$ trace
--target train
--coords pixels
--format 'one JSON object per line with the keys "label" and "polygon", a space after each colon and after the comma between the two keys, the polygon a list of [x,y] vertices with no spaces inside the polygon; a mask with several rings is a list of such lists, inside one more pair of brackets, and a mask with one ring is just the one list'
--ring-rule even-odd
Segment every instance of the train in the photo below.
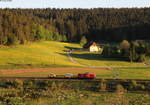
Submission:
{"label": "train", "polygon": [[53,73],[51,73],[47,76],[50,78],[65,78],[70,79],[68,78],[73,79],[92,79],[96,78],[96,74],[91,73],[87,72],[83,73],[73,74],[69,73],[62,75],[57,75]]}

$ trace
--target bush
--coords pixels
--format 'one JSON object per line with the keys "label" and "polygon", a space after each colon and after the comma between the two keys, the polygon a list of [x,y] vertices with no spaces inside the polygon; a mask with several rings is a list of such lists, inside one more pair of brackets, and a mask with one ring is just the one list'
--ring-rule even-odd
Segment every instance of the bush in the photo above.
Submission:
{"label": "bush", "polygon": [[6,105],[25,105],[22,98],[18,97],[6,97],[4,102],[5,104]]}
{"label": "bush", "polygon": [[27,88],[31,88],[35,86],[34,85],[33,81],[24,81],[23,86]]}
{"label": "bush", "polygon": [[119,83],[116,87],[116,93],[124,93],[125,91],[124,87],[120,84]]}
{"label": "bush", "polygon": [[3,39],[2,37],[2,43],[0,44],[7,45],[7,44],[8,39],[6,35]]}
{"label": "bush", "polygon": [[14,82],[15,88],[22,88],[23,86],[23,81],[18,79],[17,78]]}
{"label": "bush", "polygon": [[130,44],[127,40],[123,40],[120,44],[120,48],[123,49],[127,49],[127,51],[130,47]]}
{"label": "bush", "polygon": [[123,40],[120,44],[120,48],[121,50],[122,56],[127,57],[129,56],[129,52],[130,44],[127,40]]}
{"label": "bush", "polygon": [[119,55],[121,55],[120,48],[118,46],[114,46],[106,45],[104,48],[102,53],[103,57],[107,57],[116,58],[122,57]]}
{"label": "bush", "polygon": [[58,41],[62,41],[62,36],[57,32],[53,32],[53,40]]}
{"label": "bush", "polygon": [[103,79],[104,80],[100,81],[100,90],[98,91],[106,91],[107,85],[106,86],[106,81]]}
{"label": "bush", "polygon": [[130,86],[129,85],[130,90],[132,90],[136,89],[137,85],[138,85],[136,81],[132,80]]}
{"label": "bush", "polygon": [[15,45],[19,44],[19,41],[15,35],[12,34],[7,37],[7,42],[5,42],[7,46],[8,45]]}
{"label": "bush", "polygon": [[63,35],[62,37],[62,41],[65,42],[67,41],[67,39],[66,35]]}
{"label": "bush", "polygon": [[82,46],[86,44],[87,42],[87,40],[85,36],[83,36],[80,41],[80,45]]}
{"label": "bush", "polygon": [[146,58],[145,54],[140,54],[138,60],[138,62],[143,62],[147,59]]}

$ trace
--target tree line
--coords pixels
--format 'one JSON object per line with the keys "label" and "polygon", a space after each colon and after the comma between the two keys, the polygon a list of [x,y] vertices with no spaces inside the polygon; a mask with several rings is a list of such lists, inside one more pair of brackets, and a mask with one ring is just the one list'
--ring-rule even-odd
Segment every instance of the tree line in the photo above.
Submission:
{"label": "tree line", "polygon": [[149,60],[150,54],[150,44],[144,41],[134,41],[128,42],[127,40],[123,40],[120,44],[113,44],[115,45],[111,44],[111,45],[109,44],[105,45],[103,49],[102,55],[103,57],[112,58],[118,58],[132,62],[143,62]]}
{"label": "tree line", "polygon": [[47,40],[69,41],[72,42],[79,42],[84,35],[87,39],[89,41],[94,40],[92,41],[97,41],[101,40],[111,42],[121,42],[122,40],[126,40],[133,41],[131,40],[141,39],[146,40],[150,39],[150,8],[128,8],[118,9],[112,8],[106,9],[108,8],[102,9],[104,8],[86,9],[52,9],[49,8],[45,9],[0,9],[0,44],[10,45],[11,44],[18,43],[22,44],[26,42],[26,41]]}

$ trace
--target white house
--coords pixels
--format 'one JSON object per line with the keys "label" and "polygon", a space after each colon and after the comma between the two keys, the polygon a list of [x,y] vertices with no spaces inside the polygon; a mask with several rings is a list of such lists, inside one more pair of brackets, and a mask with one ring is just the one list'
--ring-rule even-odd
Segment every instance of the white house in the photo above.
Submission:
{"label": "white house", "polygon": [[91,52],[97,52],[101,50],[100,47],[97,46],[95,42],[94,42],[90,45],[89,50]]}

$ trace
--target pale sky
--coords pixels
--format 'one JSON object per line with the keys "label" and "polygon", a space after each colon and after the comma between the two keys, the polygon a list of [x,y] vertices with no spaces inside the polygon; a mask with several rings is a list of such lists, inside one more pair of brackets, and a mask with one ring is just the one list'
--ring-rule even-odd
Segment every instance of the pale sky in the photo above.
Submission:
{"label": "pale sky", "polygon": [[150,0],[0,0],[0,8],[112,8],[110,7],[119,8],[123,8],[130,7],[128,8],[135,7],[150,7]]}

